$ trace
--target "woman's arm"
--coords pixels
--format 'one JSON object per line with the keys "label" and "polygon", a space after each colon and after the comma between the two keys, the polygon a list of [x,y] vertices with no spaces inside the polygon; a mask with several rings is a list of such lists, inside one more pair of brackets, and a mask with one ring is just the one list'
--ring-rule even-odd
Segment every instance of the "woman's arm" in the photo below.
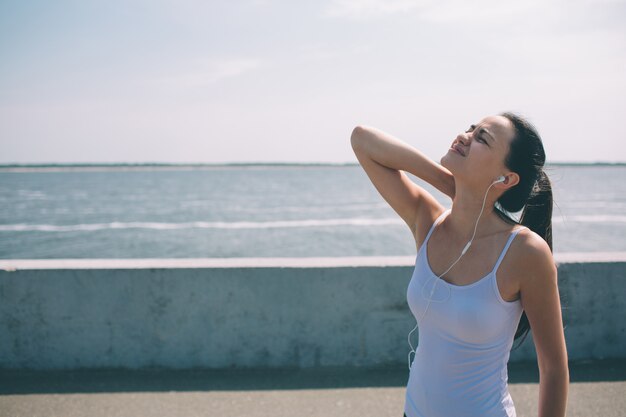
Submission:
{"label": "woman's arm", "polygon": [[351,137],[351,144],[357,159],[374,186],[384,199],[409,227],[413,236],[417,242],[421,241],[424,233],[424,225],[430,226],[436,215],[445,209],[428,191],[411,180],[404,171],[409,172],[427,181],[443,192],[452,197],[454,196],[454,180],[449,171],[436,164],[414,148],[403,142],[375,128],[364,126],[357,126],[353,131]]}
{"label": "woman's arm", "polygon": [[568,355],[565,342],[557,277],[557,268],[548,244],[541,237],[534,233],[529,233],[526,239],[528,243],[525,247],[523,257],[527,266],[524,278],[520,283],[521,301],[529,321],[536,349],[539,369],[540,370],[538,417],[565,417],[569,383]]}
{"label": "woman's arm", "polygon": [[353,131],[351,139],[353,149],[358,149],[372,159],[383,166],[397,170],[406,171],[427,182],[450,198],[454,198],[455,192],[454,178],[450,171],[429,158],[417,149],[385,132],[371,126],[359,125]]}

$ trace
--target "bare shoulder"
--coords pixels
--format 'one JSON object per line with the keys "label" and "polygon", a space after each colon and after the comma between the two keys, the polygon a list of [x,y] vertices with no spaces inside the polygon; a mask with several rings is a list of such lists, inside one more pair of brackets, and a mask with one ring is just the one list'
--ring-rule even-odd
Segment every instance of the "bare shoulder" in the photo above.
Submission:
{"label": "bare shoulder", "polygon": [[547,242],[535,232],[528,228],[524,228],[518,232],[513,242],[515,247],[511,247],[516,255],[514,261],[518,275],[519,288],[523,291],[525,286],[532,285],[538,280],[556,280],[556,264],[554,260],[553,254]]}

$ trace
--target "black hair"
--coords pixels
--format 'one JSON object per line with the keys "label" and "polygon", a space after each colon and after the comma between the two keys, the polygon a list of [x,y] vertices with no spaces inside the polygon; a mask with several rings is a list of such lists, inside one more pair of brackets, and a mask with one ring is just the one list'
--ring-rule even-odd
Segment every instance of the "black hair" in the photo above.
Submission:
{"label": "black hair", "polygon": [[[528,120],[513,112],[505,112],[500,114],[511,122],[514,128],[515,134],[504,162],[506,167],[519,175],[519,183],[505,191],[497,201],[495,211],[503,220],[520,224],[525,226],[539,235],[545,240],[553,253],[552,236],[552,217],[553,203],[552,184],[543,169],[546,158],[542,141],[537,130]],[[513,340],[521,339],[518,345],[511,350],[517,349],[523,342],[531,329],[526,313],[523,311]],[[518,212],[523,209],[519,222],[512,219],[507,213],[513,213]]]}

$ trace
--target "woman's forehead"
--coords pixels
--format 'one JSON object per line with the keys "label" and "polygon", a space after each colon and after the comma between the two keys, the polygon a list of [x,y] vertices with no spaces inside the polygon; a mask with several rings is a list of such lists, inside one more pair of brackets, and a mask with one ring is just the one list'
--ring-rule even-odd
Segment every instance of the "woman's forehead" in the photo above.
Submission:
{"label": "woman's forehead", "polygon": [[499,116],[488,116],[482,119],[479,124],[481,127],[489,131],[494,137],[496,141],[501,141],[503,140],[509,142],[514,135],[514,128],[511,123],[506,117],[497,115]]}

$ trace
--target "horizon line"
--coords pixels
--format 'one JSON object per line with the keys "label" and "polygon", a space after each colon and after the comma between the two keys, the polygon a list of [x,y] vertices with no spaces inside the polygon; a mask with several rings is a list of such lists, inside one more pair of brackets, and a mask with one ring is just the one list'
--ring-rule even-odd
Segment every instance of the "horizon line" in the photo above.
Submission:
{"label": "horizon line", "polygon": [[[359,166],[359,162],[175,162],[171,163],[167,162],[76,162],[68,163],[64,162],[62,163],[12,163],[0,164],[0,169],[13,168],[62,168],[66,167],[70,168],[75,167],[134,167],[237,167],[260,166]],[[546,162],[545,165],[557,165],[561,166],[572,165],[576,166],[587,165],[626,165],[626,161],[562,161],[558,162]]]}

